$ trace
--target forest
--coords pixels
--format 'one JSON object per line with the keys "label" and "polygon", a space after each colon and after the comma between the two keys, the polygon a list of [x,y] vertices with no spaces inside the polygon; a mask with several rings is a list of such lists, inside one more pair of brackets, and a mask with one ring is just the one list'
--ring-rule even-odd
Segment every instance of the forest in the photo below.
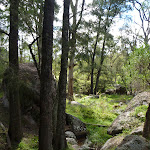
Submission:
{"label": "forest", "polygon": [[57,0],[4,0],[0,2],[0,150],[87,150],[150,150],[150,45],[150,5],[149,0],[67,0],[61,1]]}

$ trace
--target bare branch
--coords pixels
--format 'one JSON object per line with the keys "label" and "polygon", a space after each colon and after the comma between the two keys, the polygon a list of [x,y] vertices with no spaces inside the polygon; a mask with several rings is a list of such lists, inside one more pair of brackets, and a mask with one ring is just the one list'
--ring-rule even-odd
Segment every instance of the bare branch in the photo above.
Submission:
{"label": "bare branch", "polygon": [[80,17],[76,25],[75,29],[76,31],[81,21],[84,8],[85,0],[83,0],[82,5],[80,16]]}
{"label": "bare branch", "polygon": [[2,33],[8,36],[10,35],[5,31],[0,28],[0,33]]}
{"label": "bare branch", "polygon": [[40,71],[40,66],[38,66],[38,64],[36,60],[35,55],[34,55],[32,50],[32,46],[40,37],[41,36],[38,37],[32,41],[32,43],[28,45],[28,46],[30,50],[31,55],[34,62],[34,64],[37,70],[39,77],[39,79],[41,74]]}

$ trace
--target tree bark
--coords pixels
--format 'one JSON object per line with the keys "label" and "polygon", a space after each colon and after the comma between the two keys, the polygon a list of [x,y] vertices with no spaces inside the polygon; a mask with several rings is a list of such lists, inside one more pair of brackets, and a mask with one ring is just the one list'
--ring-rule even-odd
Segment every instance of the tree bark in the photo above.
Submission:
{"label": "tree bark", "polygon": [[53,30],[54,10],[54,0],[45,0],[44,9],[43,31],[42,36],[42,57],[41,74],[40,83],[41,81],[40,98],[40,120],[39,139],[39,150],[53,150],[52,143],[53,136],[52,121],[52,112],[53,106],[52,89],[52,62],[53,42]]}
{"label": "tree bark", "polygon": [[146,113],[146,117],[143,130],[143,137],[147,138],[148,140],[150,137],[150,103]]}
{"label": "tree bark", "polygon": [[9,82],[9,86],[8,84],[9,90],[9,116],[10,114],[9,121],[9,128],[8,133],[10,137],[11,142],[13,143],[18,142],[16,143],[20,142],[23,134],[22,133],[21,118],[20,103],[19,98],[19,94],[18,75],[19,66],[18,59],[18,12],[19,0],[10,0],[10,25],[9,44]]}
{"label": "tree bark", "polygon": [[97,75],[95,87],[94,92],[95,96],[97,91],[99,80],[99,78],[101,74],[101,71],[104,59],[105,45],[106,39],[106,35],[104,35],[103,48],[102,46],[101,56],[100,65]]}
{"label": "tree bark", "polygon": [[64,3],[63,23],[62,36],[62,47],[61,64],[61,69],[59,78],[58,89],[57,97],[58,101],[57,119],[57,125],[54,142],[54,149],[57,150],[63,150],[65,149],[67,145],[65,136],[65,132],[66,116],[65,112],[66,104],[66,93],[67,75],[68,60],[69,44],[68,36],[69,26],[69,10],[70,0],[65,0]]}
{"label": "tree bark", "polygon": [[73,101],[74,97],[73,99],[73,77],[74,63],[74,55],[70,56],[73,58],[70,58],[69,70],[68,81],[68,99],[71,101]]}
{"label": "tree bark", "polygon": [[100,21],[99,22],[98,29],[95,43],[94,48],[93,57],[92,55],[91,69],[91,89],[90,94],[93,94],[93,79],[94,67],[94,63],[96,51],[98,41],[99,35]]}
{"label": "tree bark", "polygon": [[77,30],[82,18],[83,9],[84,9],[85,0],[82,1],[82,6],[79,20],[78,21],[77,23],[77,12],[78,0],[76,0],[75,5],[73,5],[73,1],[72,0],[70,1],[71,3],[71,7],[73,14],[73,22],[71,32],[72,38],[70,40],[71,51],[70,58],[69,70],[68,81],[68,98],[69,100],[73,100],[73,74],[74,64],[74,60],[76,48],[76,36]]}

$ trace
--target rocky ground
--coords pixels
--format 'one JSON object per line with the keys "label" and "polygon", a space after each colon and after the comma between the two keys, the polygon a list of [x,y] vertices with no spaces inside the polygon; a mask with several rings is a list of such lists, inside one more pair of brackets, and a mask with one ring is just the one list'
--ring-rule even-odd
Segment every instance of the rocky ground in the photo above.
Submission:
{"label": "rocky ground", "polygon": [[[137,95],[128,103],[127,107],[124,112],[123,112],[116,118],[112,124],[108,129],[108,134],[115,136],[107,141],[101,149],[102,150],[109,150],[113,149],[118,150],[149,150],[150,148],[150,141],[142,137],[143,129],[144,125],[144,121],[145,115],[141,109],[141,113],[140,110],[136,113],[137,108],[141,108],[146,106],[150,103],[150,92],[142,92]],[[128,130],[128,134],[130,135],[124,134],[118,134],[121,133],[125,130]]]}

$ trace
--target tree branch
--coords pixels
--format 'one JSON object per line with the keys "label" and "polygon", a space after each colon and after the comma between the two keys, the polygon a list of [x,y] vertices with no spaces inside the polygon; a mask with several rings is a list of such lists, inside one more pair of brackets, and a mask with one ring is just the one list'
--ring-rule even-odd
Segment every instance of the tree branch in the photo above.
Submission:
{"label": "tree branch", "polygon": [[81,21],[84,8],[85,0],[83,0],[82,5],[80,16],[80,17],[76,25],[75,30],[76,31]]}
{"label": "tree branch", "polygon": [[2,33],[8,36],[9,36],[9,34],[0,28],[0,33]]}
{"label": "tree branch", "polygon": [[28,46],[30,50],[31,55],[34,62],[34,64],[37,70],[39,77],[39,79],[41,74],[40,71],[40,66],[38,66],[38,64],[36,60],[35,55],[34,55],[32,50],[32,46],[40,37],[41,36],[38,37],[32,41],[32,43],[28,45]]}

